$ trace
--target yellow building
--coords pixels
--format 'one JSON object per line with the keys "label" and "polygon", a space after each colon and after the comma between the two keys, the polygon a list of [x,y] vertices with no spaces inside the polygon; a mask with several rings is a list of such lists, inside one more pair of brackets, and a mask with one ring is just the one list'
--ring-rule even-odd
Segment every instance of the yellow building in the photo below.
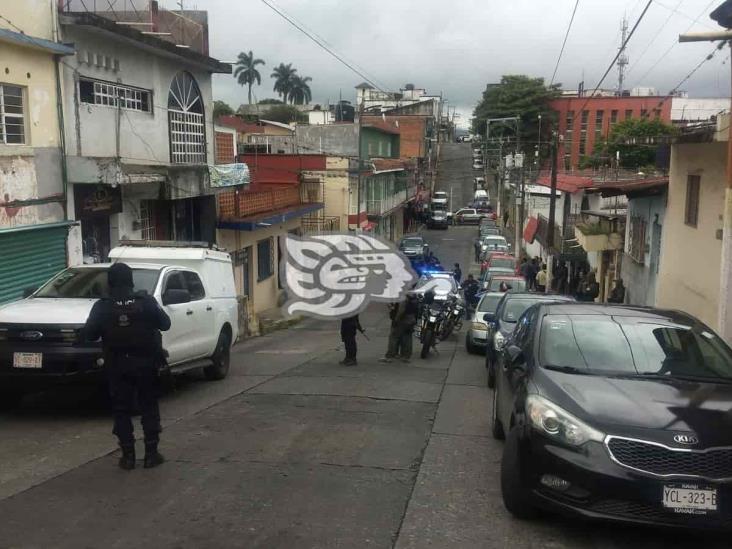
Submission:
{"label": "yellow building", "polygon": [[717,127],[709,126],[681,136],[672,147],[667,207],[664,222],[657,287],[657,307],[677,309],[694,315],[714,329],[718,329],[723,216],[725,192],[729,115],[717,119]]}
{"label": "yellow building", "polygon": [[66,187],[62,143],[62,120],[59,109],[59,92],[60,88],[58,64],[65,56],[74,54],[74,48],[58,42],[55,0],[25,0],[21,2],[4,2],[0,22],[0,281],[0,303],[20,298],[26,288],[38,286],[67,265],[67,245],[68,225],[65,208]]}

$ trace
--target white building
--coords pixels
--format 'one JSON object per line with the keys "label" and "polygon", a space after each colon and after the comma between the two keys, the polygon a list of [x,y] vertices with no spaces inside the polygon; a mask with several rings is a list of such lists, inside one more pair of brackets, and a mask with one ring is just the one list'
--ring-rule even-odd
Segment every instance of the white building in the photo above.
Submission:
{"label": "white building", "polygon": [[[216,205],[214,192],[209,183],[208,166],[214,164],[213,106],[211,80],[212,73],[231,73],[231,66],[205,55],[209,46],[200,39],[208,34],[201,29],[192,45],[173,43],[151,32],[143,32],[134,25],[118,24],[104,12],[68,11],[59,15],[63,41],[75,44],[77,54],[62,65],[63,99],[68,178],[68,216],[81,222],[69,236],[69,264],[104,260],[109,249],[124,239],[166,239],[214,242],[216,234]],[[186,24],[205,25],[205,13],[197,24],[188,16]],[[175,17],[175,12],[166,12],[166,18]]]}

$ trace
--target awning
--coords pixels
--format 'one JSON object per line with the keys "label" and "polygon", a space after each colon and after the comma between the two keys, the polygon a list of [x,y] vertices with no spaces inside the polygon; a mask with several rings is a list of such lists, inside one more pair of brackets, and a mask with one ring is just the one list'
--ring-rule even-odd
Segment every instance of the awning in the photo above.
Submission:
{"label": "awning", "polygon": [[76,54],[73,45],[68,45],[28,35],[8,29],[0,28],[0,42],[10,43],[16,45],[43,51],[51,54],[67,56]]}
{"label": "awning", "polygon": [[538,219],[535,217],[530,217],[524,230],[523,237],[525,242],[529,243],[533,243],[535,237],[538,230]]}
{"label": "awning", "polygon": [[30,225],[26,225],[2,229],[0,229],[0,234],[12,233],[35,230],[51,229],[65,227],[69,227],[80,223],[77,221],[63,221],[53,223]]}
{"label": "awning", "polygon": [[245,231],[254,231],[269,227],[274,225],[278,225],[313,212],[324,208],[324,203],[308,203],[273,211],[242,218],[230,218],[218,220],[217,229],[223,229]]}

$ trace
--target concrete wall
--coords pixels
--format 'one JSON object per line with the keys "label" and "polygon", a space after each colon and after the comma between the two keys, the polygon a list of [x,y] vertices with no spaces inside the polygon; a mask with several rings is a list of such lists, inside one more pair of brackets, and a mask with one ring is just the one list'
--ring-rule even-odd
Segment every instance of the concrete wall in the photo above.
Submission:
{"label": "concrete wall", "polygon": [[[672,146],[668,198],[661,250],[661,259],[656,292],[657,306],[682,310],[696,316],[712,327],[717,329],[721,247],[722,242],[718,237],[718,232],[722,227],[722,217],[724,201],[726,154],[727,143],[723,142],[680,144]],[[684,224],[687,180],[687,175],[701,175],[698,224],[695,228]]]}
{"label": "concrete wall", "polygon": [[347,158],[337,157],[327,157],[326,162],[325,197],[325,207],[322,215],[329,217],[338,217],[340,221],[340,230],[345,232],[348,228],[348,217],[350,200],[349,191],[349,177],[348,170],[349,162]]}
{"label": "concrete wall", "polygon": [[[155,55],[128,42],[93,33],[83,27],[63,26],[63,40],[75,44],[77,56],[66,60],[68,65],[63,69],[63,93],[70,181],[76,181],[83,177],[83,169],[73,157],[113,158],[119,156],[122,163],[169,165],[170,161],[168,118],[168,95],[171,83],[177,73],[184,70],[190,72],[198,84],[204,103],[208,165],[213,163],[213,134],[211,74],[188,65],[183,61]],[[149,113],[79,102],[78,77],[85,77],[137,87],[152,91],[153,110]],[[86,64],[87,52],[119,60],[119,71]]]}
{"label": "concrete wall", "polygon": [[336,124],[332,125],[311,126],[297,125],[295,131],[295,137],[299,154],[324,154],[343,156],[358,156],[358,124]]}
{"label": "concrete wall", "polygon": [[[251,310],[255,315],[264,311],[277,307],[281,291],[278,287],[279,275],[279,254],[277,237],[283,237],[290,231],[297,229],[302,225],[300,219],[296,218],[286,223],[261,229],[256,231],[245,231],[217,230],[217,241],[219,245],[231,252],[244,249],[251,246],[249,260],[251,275],[251,294],[250,298]],[[257,242],[270,237],[274,237],[275,271],[273,275],[262,281],[257,281]],[[237,278],[241,277],[241,273],[237,273]]]}
{"label": "concrete wall", "polygon": [[[625,251],[621,267],[621,277],[626,287],[625,303],[636,305],[656,306],[656,295],[657,275],[655,266],[651,263],[651,247],[656,230],[661,233],[661,242],[663,242],[663,229],[666,206],[666,195],[629,199],[625,238]],[[630,243],[630,233],[631,219],[636,216],[644,218],[646,222],[646,250],[643,263],[639,263],[627,253]]]}
{"label": "concrete wall", "polygon": [[[0,43],[0,83],[20,86],[23,90],[25,144],[0,144],[0,205],[9,202],[36,199],[62,199],[64,191],[61,167],[62,157],[60,141],[55,64],[53,55],[39,50],[4,43]],[[28,35],[49,40],[53,38],[53,17],[50,0],[30,0],[26,2],[10,2],[3,6],[3,15],[25,30]],[[38,205],[20,205],[16,207],[0,207],[0,229],[57,222],[65,219],[62,201]],[[0,19],[0,27],[18,31]]]}

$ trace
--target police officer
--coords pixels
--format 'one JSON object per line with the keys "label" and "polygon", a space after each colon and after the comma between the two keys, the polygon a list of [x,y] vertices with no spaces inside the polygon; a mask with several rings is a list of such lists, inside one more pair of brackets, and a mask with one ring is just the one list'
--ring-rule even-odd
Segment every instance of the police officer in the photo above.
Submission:
{"label": "police officer", "polygon": [[115,263],[108,271],[109,298],[99,300],[93,307],[86,325],[86,336],[90,340],[102,339],[105,364],[107,368],[114,419],[113,433],[118,437],[122,453],[119,464],[122,469],[130,470],[135,468],[135,447],[134,430],[131,417],[136,393],[141,416],[145,445],[144,468],[150,468],[162,464],[165,458],[158,452],[159,434],[161,430],[158,402],[158,370],[164,360],[160,330],[167,331],[171,326],[170,318],[158,305],[157,301],[146,293],[135,293],[132,269],[124,263]]}
{"label": "police officer", "polygon": [[357,351],[356,334],[358,330],[363,334],[365,330],[361,327],[358,315],[357,315],[341,319],[341,326],[340,330],[341,334],[341,339],[344,342],[346,357],[339,363],[344,366],[357,366]]}

